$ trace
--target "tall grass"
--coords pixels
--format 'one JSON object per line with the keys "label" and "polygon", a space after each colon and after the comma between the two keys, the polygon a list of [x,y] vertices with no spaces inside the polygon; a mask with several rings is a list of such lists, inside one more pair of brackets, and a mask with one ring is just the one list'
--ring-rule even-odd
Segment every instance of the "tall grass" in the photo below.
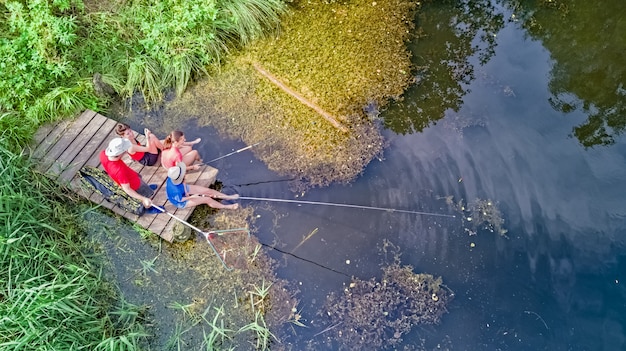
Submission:
{"label": "tall grass", "polygon": [[283,0],[238,0],[216,1],[190,0],[134,0],[119,3],[115,10],[95,13],[86,12],[82,0],[8,0],[0,3],[0,113],[17,112],[30,119],[41,121],[70,116],[85,108],[101,109],[106,98],[96,96],[90,82],[94,73],[99,73],[122,97],[129,97],[138,92],[142,93],[147,101],[155,102],[162,99],[164,90],[172,89],[180,95],[195,77],[206,72],[207,65],[218,64],[231,48],[248,43],[278,25],[281,14],[287,10]]}
{"label": "tall grass", "polygon": [[100,110],[107,101],[95,94],[91,76],[97,73],[120,94],[127,97],[137,92],[143,93],[147,101],[158,101],[166,88],[181,93],[195,76],[204,72],[206,66],[220,61],[230,48],[246,43],[278,23],[278,16],[286,10],[282,0],[233,0],[223,1],[187,0],[130,0],[109,12],[87,13],[81,0],[9,0],[0,2],[0,338],[0,350],[137,350],[146,336],[140,327],[141,309],[124,302],[116,302],[116,290],[103,283],[98,264],[83,254],[82,237],[73,213],[63,203],[66,199],[58,198],[63,191],[33,170],[21,154],[21,148],[43,122],[71,116],[86,108]]}
{"label": "tall grass", "polygon": [[7,138],[0,138],[0,173],[2,180],[0,187],[0,279],[0,350],[72,350],[137,349],[145,335],[138,322],[139,310],[128,303],[115,303],[115,290],[103,282],[100,272],[90,257],[86,256],[77,227],[74,223],[75,215],[66,209],[55,195],[59,190],[45,178],[32,172],[24,158],[6,149]]}
{"label": "tall grass", "polygon": [[[157,1],[135,0],[127,3],[116,12],[91,14],[85,17],[86,30],[90,39],[79,51],[93,62],[93,70],[100,72],[117,72],[120,80],[125,82],[119,93],[127,97],[140,91],[148,101],[159,101],[165,89],[174,89],[179,95],[197,75],[206,73],[205,68],[212,64],[218,64],[230,48],[248,43],[279,24],[280,15],[287,9],[283,0],[238,0],[216,1],[184,0],[161,0]],[[119,58],[111,62],[110,57]]]}

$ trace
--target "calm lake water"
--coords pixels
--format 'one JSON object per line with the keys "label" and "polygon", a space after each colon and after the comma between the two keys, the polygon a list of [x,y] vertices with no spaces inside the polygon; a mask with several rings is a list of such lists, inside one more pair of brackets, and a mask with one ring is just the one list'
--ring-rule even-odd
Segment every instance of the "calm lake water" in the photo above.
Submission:
{"label": "calm lake water", "polygon": [[[382,160],[374,160],[354,183],[293,194],[288,185],[247,152],[215,162],[225,187],[244,196],[339,203],[458,215],[454,218],[335,207],[270,202],[271,210],[261,208],[264,202],[241,200],[242,204],[258,206],[258,238],[265,243],[273,243],[290,252],[314,229],[318,232],[292,252],[305,260],[270,251],[282,264],[277,275],[298,283],[304,323],[312,327],[297,329],[293,350],[312,342],[319,349],[334,349],[320,343],[328,334],[314,336],[328,324],[317,314],[329,292],[340,293],[353,276],[364,280],[381,276],[380,266],[391,262],[379,251],[385,239],[400,247],[402,265],[412,265],[415,272],[438,275],[456,295],[440,325],[419,327],[404,339],[407,345],[424,338],[431,349],[440,344],[454,350],[624,350],[626,346],[626,139],[618,133],[626,126],[623,56],[625,51],[626,17],[621,1],[590,3],[579,0],[540,7],[527,0],[515,8],[478,1],[475,8],[448,3],[427,6],[417,20],[423,34],[414,44],[415,64],[426,67],[416,74],[420,83],[408,92],[404,101],[393,105],[379,117],[390,145]],[[470,212],[459,213],[446,204],[445,197],[466,203],[489,199],[502,212],[506,237],[475,226]],[[188,139],[204,136],[201,152],[207,160],[245,146],[216,138],[214,132],[206,128],[187,128]]]}

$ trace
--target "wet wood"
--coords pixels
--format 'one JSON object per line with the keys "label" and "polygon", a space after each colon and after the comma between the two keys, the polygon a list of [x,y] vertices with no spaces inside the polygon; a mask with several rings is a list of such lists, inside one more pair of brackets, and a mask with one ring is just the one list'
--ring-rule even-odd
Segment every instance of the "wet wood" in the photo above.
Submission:
{"label": "wet wood", "polygon": [[[37,169],[73,191],[77,194],[122,216],[170,242],[173,242],[172,227],[177,221],[166,214],[146,214],[140,217],[124,210],[106,200],[100,195],[91,191],[82,184],[78,177],[78,172],[83,166],[88,165],[102,169],[99,158],[100,151],[107,147],[109,141],[116,136],[114,129],[117,122],[90,110],[86,110],[82,114],[72,121],[67,120],[44,126],[37,132],[29,151],[33,159],[37,160]],[[153,203],[186,221],[192,213],[193,208],[180,209],[176,208],[167,202],[165,183],[167,179],[167,172],[160,165],[148,167],[136,162],[126,155],[123,160],[140,174],[143,180],[149,184],[156,184],[158,187],[153,198]],[[215,182],[218,170],[210,166],[204,165],[197,171],[190,171],[186,179],[186,183],[208,186]],[[143,140],[145,136],[139,135],[138,139]]]}
{"label": "wet wood", "polygon": [[307,106],[315,111],[335,127],[345,133],[348,131],[346,127],[341,124],[335,117],[318,106],[288,86],[266,70],[257,62],[253,62],[253,67],[262,75],[275,85],[288,94],[295,98],[303,104]]}

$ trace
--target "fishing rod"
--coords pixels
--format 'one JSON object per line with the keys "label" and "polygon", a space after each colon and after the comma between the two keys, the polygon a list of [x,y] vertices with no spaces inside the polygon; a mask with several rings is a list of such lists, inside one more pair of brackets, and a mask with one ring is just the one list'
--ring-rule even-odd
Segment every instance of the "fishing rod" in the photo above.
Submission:
{"label": "fishing rod", "polygon": [[278,199],[274,198],[268,198],[250,197],[240,196],[239,199],[250,200],[268,201],[279,202],[294,203],[316,205],[320,205],[355,208],[374,210],[378,210],[391,212],[406,213],[424,215],[434,216],[455,218],[457,216],[445,214],[441,214],[426,212],[418,211],[402,210],[398,209],[367,206],[348,204],[344,204],[324,202],[307,201],[297,200]]}
{"label": "fishing rod", "polygon": [[194,226],[186,221],[167,211],[163,208],[153,204],[151,205],[163,213],[165,213],[176,220],[194,230],[202,234],[213,250],[213,251],[218,257],[226,270],[230,271],[234,268],[228,266],[211,241],[212,235],[217,234],[224,232],[241,231],[248,229],[242,228],[238,228],[234,230],[220,230],[205,232]]}
{"label": "fishing rod", "polygon": [[219,157],[209,161],[201,163],[202,164],[206,164],[211,163],[216,161],[227,157],[232,155],[249,149],[255,146],[260,144],[262,142],[258,142],[258,143],[242,148],[230,153]]}

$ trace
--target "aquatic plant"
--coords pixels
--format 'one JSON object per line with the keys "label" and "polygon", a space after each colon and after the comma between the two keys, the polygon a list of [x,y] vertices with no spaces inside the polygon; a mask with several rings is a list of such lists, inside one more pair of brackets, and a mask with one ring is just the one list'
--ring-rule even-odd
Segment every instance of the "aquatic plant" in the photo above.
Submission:
{"label": "aquatic plant", "polygon": [[441,279],[428,274],[415,274],[412,266],[403,266],[396,263],[383,268],[382,281],[354,279],[341,295],[332,293],[328,297],[320,314],[327,318],[331,327],[326,329],[334,334],[342,349],[380,350],[399,345],[404,335],[410,332],[414,326],[426,324],[438,324],[443,314],[447,312],[446,306],[453,297],[453,293],[443,285]]}
{"label": "aquatic plant", "polygon": [[175,106],[181,116],[192,114],[207,124],[214,125],[222,132],[236,139],[241,139],[250,145],[263,142],[253,150],[273,171],[306,181],[295,186],[323,186],[335,181],[348,182],[354,179],[372,159],[379,156],[385,144],[376,124],[363,110],[368,105],[382,109],[390,99],[398,98],[412,81],[410,55],[404,44],[408,38],[417,4],[413,2],[390,0],[372,2],[364,0],[328,3],[316,1],[294,1],[292,13],[285,16],[279,34],[258,41],[247,47],[204,80],[190,89]]}
{"label": "aquatic plant", "polygon": [[[212,349],[218,345],[218,337],[219,339],[219,345],[225,341],[223,339],[230,338],[229,334],[233,332],[233,330],[225,328],[223,318],[219,318],[226,315],[225,314],[223,306],[219,306],[221,308],[213,307],[215,314],[212,320],[210,321],[206,319],[206,315],[210,309],[208,307],[202,316],[202,317],[205,322],[211,327],[211,331],[208,336],[204,332],[204,345],[208,349]],[[218,318],[220,323],[218,325]]]}
{"label": "aquatic plant", "polygon": [[255,334],[256,342],[255,346],[257,350],[268,350],[272,337],[274,340],[278,340],[270,331],[265,322],[262,312],[256,309],[255,316],[255,320],[239,329],[238,332],[253,331]]}
{"label": "aquatic plant", "polygon": [[265,279],[263,279],[260,287],[256,285],[253,285],[253,290],[248,291],[250,298],[251,309],[253,312],[258,311],[262,313],[269,309],[270,305],[269,304],[269,299],[267,299],[272,284],[266,285]]}
{"label": "aquatic plant", "polygon": [[489,199],[476,199],[472,202],[466,205],[464,201],[460,200],[455,203],[453,196],[445,196],[446,204],[460,213],[466,226],[465,230],[471,234],[469,235],[475,235],[478,229],[484,229],[493,232],[505,237],[508,230],[504,228],[504,218],[496,203]]}

